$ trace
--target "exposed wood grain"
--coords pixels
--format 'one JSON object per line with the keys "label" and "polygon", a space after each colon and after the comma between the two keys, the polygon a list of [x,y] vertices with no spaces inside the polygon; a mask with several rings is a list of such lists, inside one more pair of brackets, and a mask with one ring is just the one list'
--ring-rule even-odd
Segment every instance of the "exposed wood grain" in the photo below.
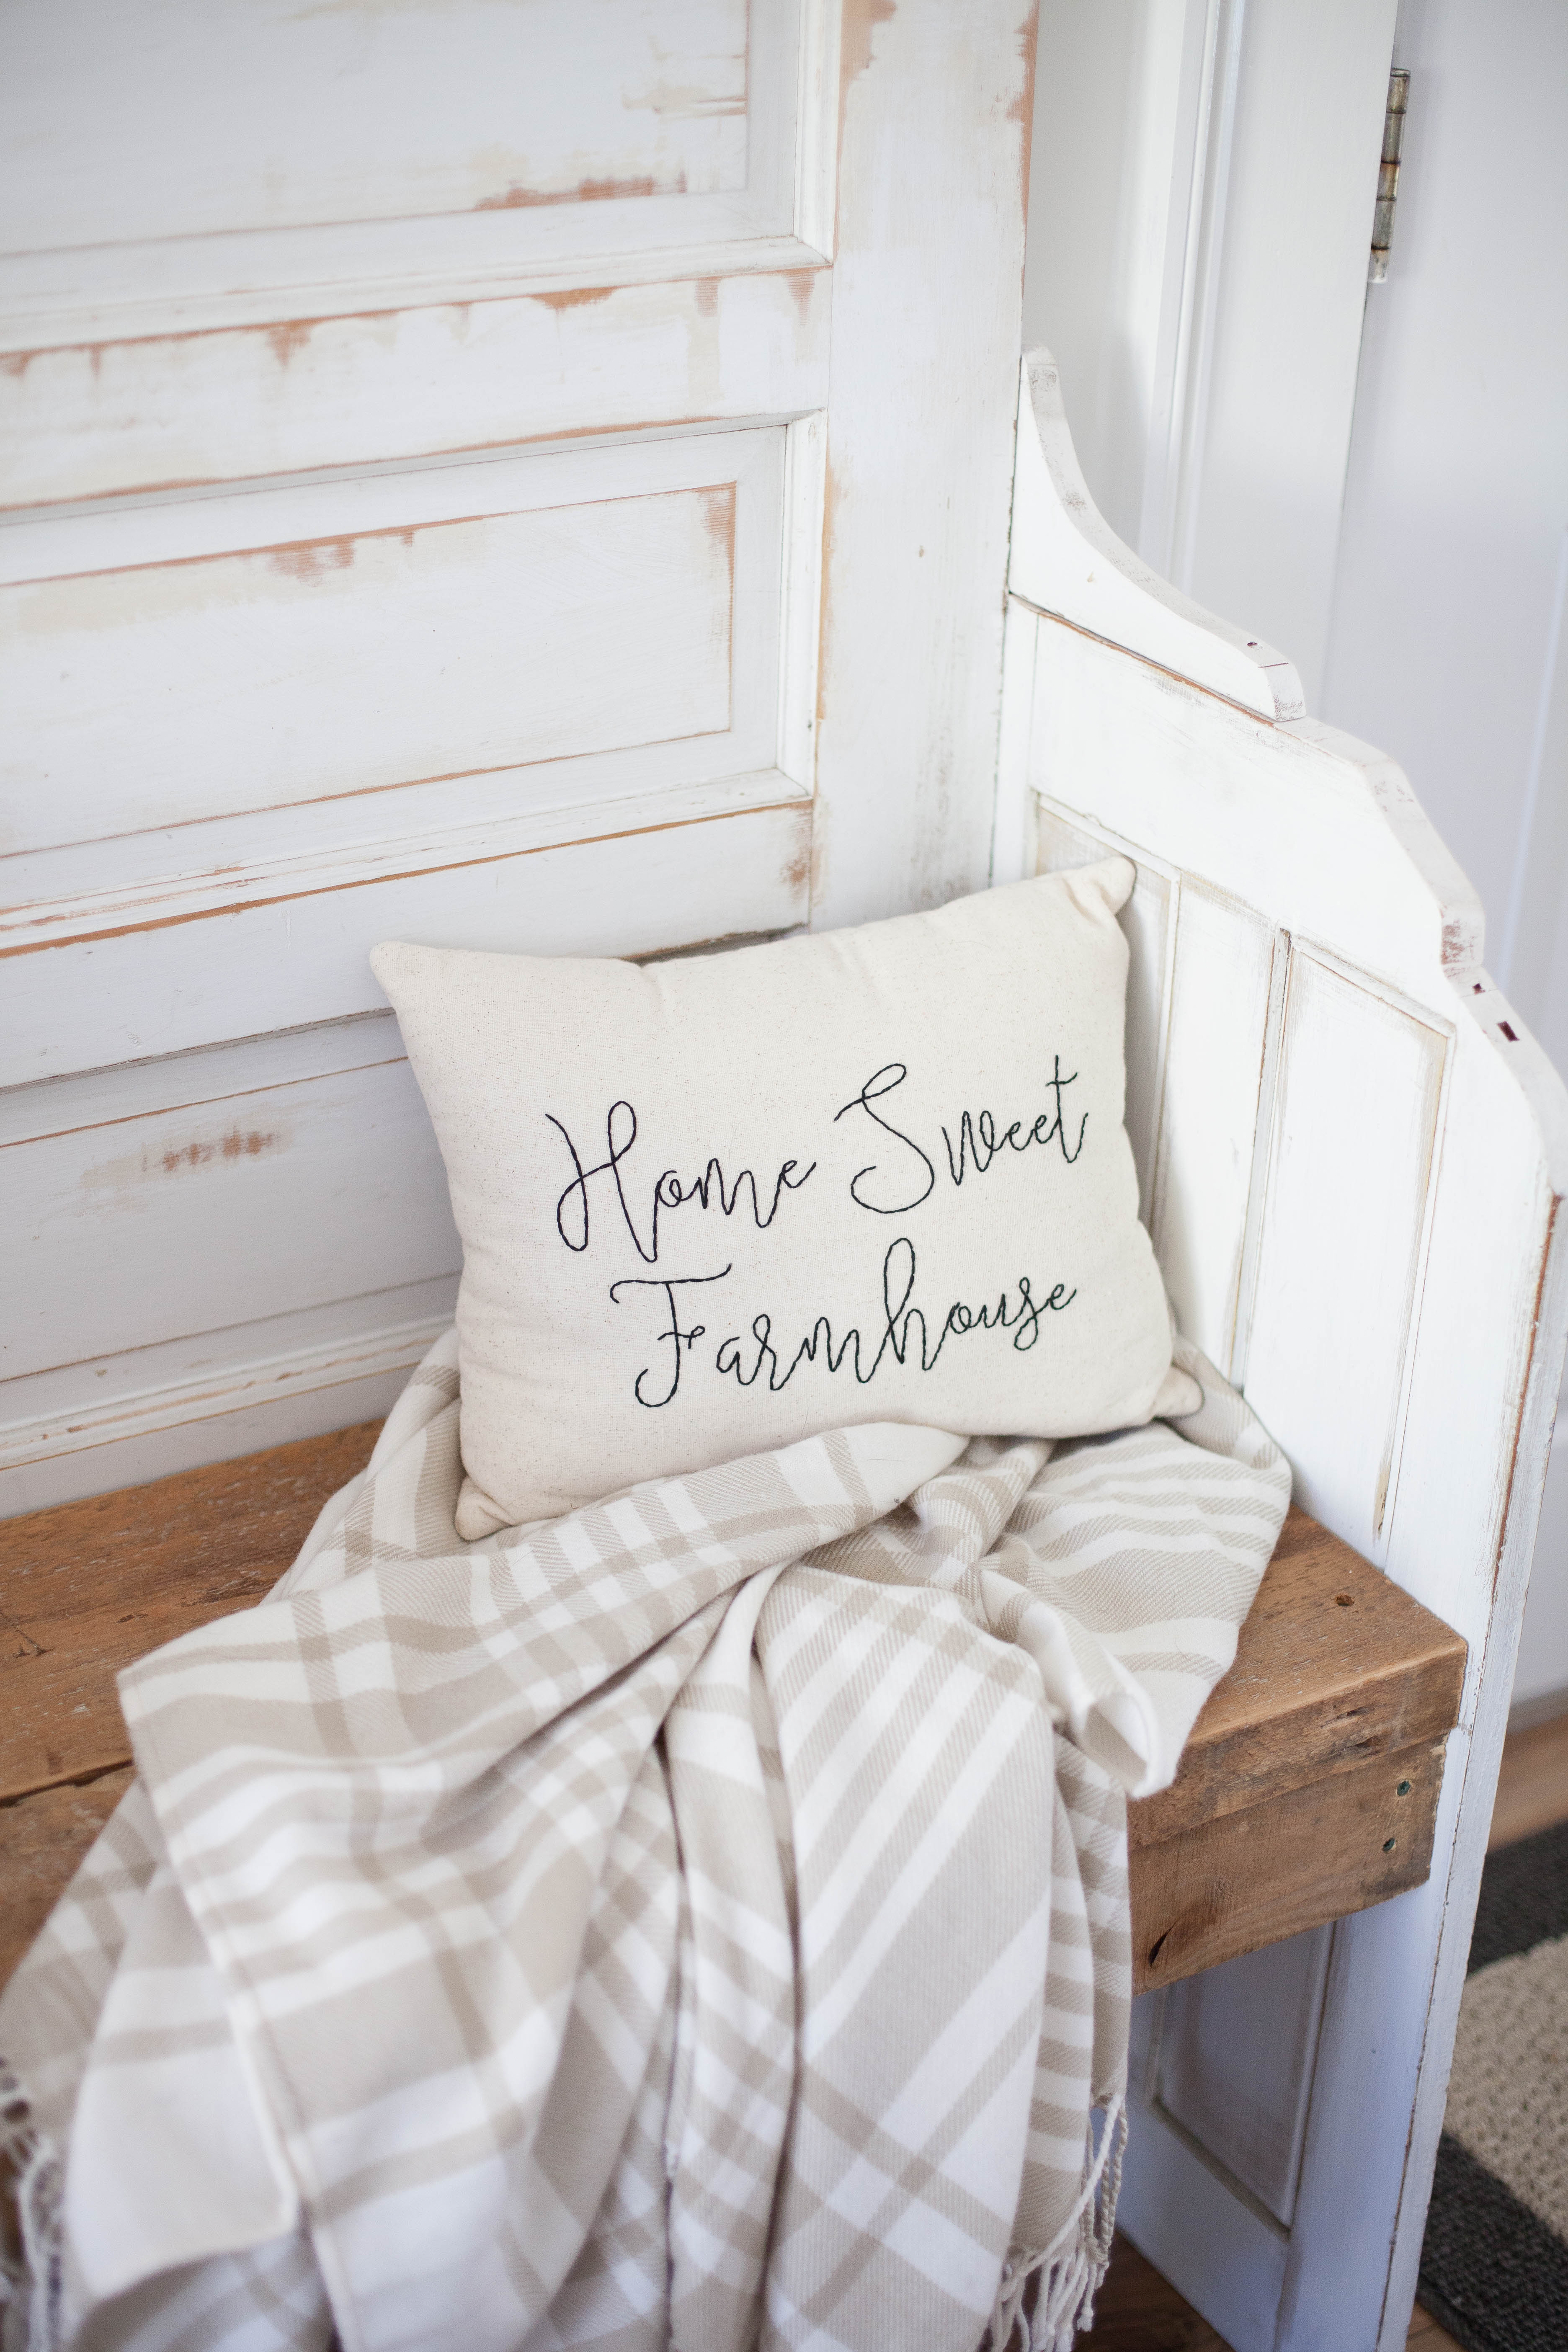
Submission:
{"label": "exposed wood grain", "polygon": [[4,1652],[0,1655],[0,1801],[123,1766],[130,1753],[112,1679],[121,1666],[199,1624],[259,1600],[288,1566],[328,1496],[363,1467],[380,1425],[372,1423],[0,1524],[0,1612],[4,1612]]}
{"label": "exposed wood grain", "polygon": [[1568,1819],[1568,1717],[1567,1714],[1510,1735],[1505,1744],[1493,1809],[1489,1843],[1489,1852]]}
{"label": "exposed wood grain", "polygon": [[1293,1507],[1241,1636],[1235,1664],[1199,1717],[1173,1788],[1131,1808],[1129,1841],[1138,1850],[1329,1775],[1351,1772],[1371,1758],[1438,1739],[1457,1720],[1467,1653],[1462,1638],[1307,1515]]}
{"label": "exposed wood grain", "polygon": [[[1321,1904],[1378,1900],[1429,1858],[1441,1748],[1415,1751],[1409,1798],[1389,1800],[1406,1759],[1384,1753],[1396,1727],[1428,1721],[1464,1645],[1301,1513],[1293,1511],[1239,1646],[1237,1663],[1202,1716],[1174,1790],[1176,1834],[1150,1843],[1141,1832],[1167,1797],[1134,1809],[1134,1922],[1142,1956],[1169,1914],[1158,1967],[1140,1957],[1141,1984],[1168,1981],[1322,1916]],[[100,1774],[86,1784],[41,1785],[0,1808],[0,1984],[21,1958],[129,1781],[112,1672],[148,1647],[261,1595],[288,1562],[326,1496],[363,1465],[379,1424],[370,1423],[0,1527],[0,1591],[8,1630],[0,1769],[10,1790],[29,1772],[58,1776],[57,1758]],[[1090,2339],[1101,2352],[1228,2352],[1224,2341],[1125,2239],[1119,2239]],[[1409,2340],[1423,2352],[1451,2352],[1451,2339],[1417,2308]],[[1520,1741],[1536,1786],[1546,1743],[1528,1733]],[[1400,1701],[1398,1652],[1402,1638],[1411,1656],[1412,1693]],[[1568,1726],[1554,1726],[1554,1763],[1568,1758]],[[1398,1836],[1397,1863],[1383,1855],[1382,1835]],[[1360,1710],[1343,1703],[1347,1684],[1362,1694]]]}
{"label": "exposed wood grain", "polygon": [[80,1786],[70,1785],[47,1790],[0,1808],[0,1986],[7,1981],[133,1777],[126,1765]]}
{"label": "exposed wood grain", "polygon": [[1445,1745],[1440,1739],[1355,1763],[1238,1811],[1228,1811],[1161,1843],[1138,1847],[1131,1854],[1135,1992],[1146,1991],[1383,1901],[1425,1882],[1430,1871]]}

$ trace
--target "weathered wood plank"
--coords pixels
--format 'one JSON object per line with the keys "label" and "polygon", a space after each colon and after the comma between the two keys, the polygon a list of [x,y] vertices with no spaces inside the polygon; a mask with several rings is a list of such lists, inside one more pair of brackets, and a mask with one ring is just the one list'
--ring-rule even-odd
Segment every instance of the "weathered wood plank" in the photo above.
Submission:
{"label": "weathered wood plank", "polygon": [[124,1766],[131,1754],[114,1689],[114,1675],[128,1663],[199,1624],[259,1600],[290,1563],[326,1497],[363,1467],[380,1427],[374,1422],[0,1524],[0,1801]]}
{"label": "weathered wood plank", "polygon": [[[1173,1789],[1133,1808],[1130,1828],[1138,1990],[1166,1983],[1420,1883],[1429,1867],[1444,1735],[1456,1717],[1466,1653],[1464,1642],[1303,1514],[1293,1510],[1239,1643],[1237,1663],[1203,1711]],[[112,1681],[121,1666],[198,1624],[260,1599],[294,1557],[323,1500],[363,1465],[380,1425],[373,1423],[0,1525],[0,1606],[8,1633],[0,1672],[0,1873],[4,1873],[4,1950],[17,1958],[68,1880],[122,1782],[130,1753]]]}
{"label": "weathered wood plank", "polygon": [[1430,1869],[1446,1735],[1458,1718],[1468,1647],[1457,1633],[1305,1514],[1293,1507],[1238,1643],[1237,1660],[1200,1716],[1172,1788],[1131,1808],[1129,1824],[1136,1990],[1164,1985],[1423,1883]]}
{"label": "weathered wood plank", "polygon": [[1369,1759],[1437,1739],[1457,1722],[1467,1651],[1461,1637],[1306,1514],[1293,1507],[1238,1643],[1237,1660],[1199,1717],[1173,1787],[1131,1808],[1129,1843],[1140,1850],[1327,1776],[1352,1771]]}
{"label": "weathered wood plank", "polygon": [[1131,1855],[1134,1992],[1149,1990],[1378,1903],[1425,1882],[1430,1870],[1446,1741],[1440,1738],[1349,1765],[1239,1811],[1229,1811],[1162,1843],[1136,1847]]}

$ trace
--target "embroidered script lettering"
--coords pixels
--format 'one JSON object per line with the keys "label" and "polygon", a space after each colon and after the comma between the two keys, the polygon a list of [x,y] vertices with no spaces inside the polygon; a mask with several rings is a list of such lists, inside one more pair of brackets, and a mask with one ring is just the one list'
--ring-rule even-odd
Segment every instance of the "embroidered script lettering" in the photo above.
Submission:
{"label": "embroidered script lettering", "polygon": [[[782,1391],[806,1365],[867,1387],[889,1364],[929,1375],[941,1362],[949,1341],[984,1332],[1003,1336],[1019,1354],[1037,1347],[1045,1316],[1065,1312],[1079,1293],[1060,1280],[1038,1296],[1032,1276],[1023,1273],[979,1300],[952,1299],[943,1307],[916,1298],[918,1262],[913,1240],[902,1234],[889,1244],[882,1259],[880,1322],[863,1334],[859,1322],[823,1307],[802,1334],[783,1335],[769,1310],[751,1315],[745,1336],[732,1329],[699,1356],[709,1326],[694,1318],[702,1302],[681,1295],[730,1280],[734,1259],[717,1271],[619,1277],[608,1286],[612,1305],[630,1307],[640,1293],[658,1321],[649,1337],[655,1355],[634,1374],[631,1391],[640,1406],[661,1411],[681,1395],[683,1373],[701,1364],[742,1388]],[[743,1207],[758,1233],[771,1229],[785,1202],[816,1174],[820,1161],[785,1158],[769,1184],[745,1165],[731,1180],[718,1153],[709,1153],[699,1174],[684,1178],[668,1166],[649,1182],[627,1168],[639,1135],[638,1113],[629,1099],[618,1097],[605,1116],[603,1155],[587,1165],[564,1121],[545,1114],[564,1145],[572,1171],[554,1205],[559,1241],[576,1255],[587,1252],[600,1205],[648,1267],[659,1266],[667,1216],[693,1204],[730,1220]],[[922,1206],[939,1185],[939,1161],[886,1107],[910,1076],[908,1064],[895,1060],[880,1066],[831,1117],[831,1126],[858,1112],[876,1129],[875,1153],[847,1180],[855,1205],[879,1216],[904,1218]],[[1081,1156],[1089,1118],[1069,1109],[1064,1098],[1079,1074],[1063,1073],[1058,1054],[1044,1087],[1049,1100],[1032,1118],[1019,1116],[1002,1127],[991,1108],[959,1112],[952,1128],[939,1128],[952,1188],[986,1174],[1001,1157],[1057,1145],[1061,1161],[1071,1168]],[[809,1233],[796,1245],[809,1251]]]}
{"label": "embroidered script lettering", "polygon": [[[917,1188],[906,1200],[877,1202],[860,1190],[866,1179],[878,1177],[880,1172],[875,1160],[858,1171],[849,1183],[850,1195],[859,1205],[879,1214],[901,1215],[923,1202],[934,1187],[936,1177],[933,1163],[921,1149],[871,1106],[906,1081],[907,1065],[890,1062],[867,1080],[856,1097],[835,1114],[835,1124],[852,1109],[863,1109],[879,1129],[893,1138],[920,1160],[924,1172],[923,1182],[916,1179]],[[892,1186],[893,1190],[907,1190],[907,1184]]]}
{"label": "embroidered script lettering", "polygon": [[726,1279],[731,1269],[729,1265],[715,1275],[666,1278],[626,1277],[610,1286],[610,1299],[618,1304],[621,1291],[630,1289],[658,1290],[665,1293],[669,1317],[668,1326],[656,1335],[658,1344],[670,1343],[674,1359],[668,1369],[668,1383],[663,1395],[645,1395],[643,1385],[649,1377],[649,1366],[639,1370],[632,1386],[637,1402],[654,1410],[668,1404],[679,1392],[683,1347],[689,1351],[705,1333],[706,1327],[699,1323],[682,1330],[676,1292],[686,1287]]}
{"label": "embroidered script lettering", "polygon": [[585,1171],[567,1128],[552,1114],[545,1115],[564,1141],[575,1172],[556,1202],[556,1229],[567,1247],[580,1253],[587,1249],[590,1237],[589,1183],[605,1173],[611,1177],[621,1216],[639,1256],[649,1265],[658,1261],[660,1213],[697,1200],[706,1211],[715,1196],[725,1218],[733,1215],[743,1186],[749,1191],[752,1220],[760,1231],[769,1228],[777,1214],[783,1193],[801,1188],[815,1171],[816,1162],[798,1174],[796,1160],[788,1158],[778,1170],[767,1212],[763,1213],[752,1170],[742,1168],[727,1192],[722,1167],[717,1157],[710,1157],[702,1174],[684,1184],[674,1169],[663,1170],[652,1185],[646,1245],[628,1201],[620,1169],[637,1139],[637,1118],[634,1106],[622,1098],[611,1105],[605,1122],[606,1158]]}
{"label": "embroidered script lettering", "polygon": [[[847,1362],[858,1384],[868,1385],[889,1353],[901,1367],[909,1362],[924,1374],[934,1370],[949,1338],[992,1328],[1013,1333],[1013,1349],[1026,1353],[1036,1343],[1043,1313],[1062,1311],[1077,1295],[1059,1282],[1043,1300],[1035,1300],[1030,1276],[1021,1275],[1014,1286],[1017,1304],[1009,1309],[1009,1290],[1002,1289],[994,1307],[987,1302],[975,1307],[955,1300],[940,1319],[934,1347],[931,1343],[931,1326],[924,1309],[910,1303],[918,1269],[915,1248],[906,1236],[889,1244],[882,1266],[883,1327],[868,1367],[863,1362],[861,1334],[852,1326],[836,1342],[828,1316],[819,1314],[782,1371],[780,1353],[773,1344],[772,1318],[764,1312],[752,1319],[750,1331],[757,1349],[749,1371],[744,1369],[743,1343],[736,1334],[720,1342],[714,1368],[749,1388],[767,1370],[767,1387],[775,1392],[786,1387],[803,1363],[821,1361],[835,1374]],[[919,1344],[913,1357],[915,1326],[919,1326]]]}
{"label": "embroidered script lettering", "polygon": [[1056,1055],[1052,1078],[1046,1083],[1054,1098],[1054,1108],[1040,1112],[1032,1124],[1016,1119],[998,1136],[992,1112],[983,1109],[974,1120],[967,1110],[961,1116],[957,1152],[946,1126],[942,1130],[953,1185],[962,1186],[968,1163],[983,1175],[1005,1148],[1019,1152],[1057,1139],[1066,1163],[1073,1165],[1081,1151],[1087,1125],[1087,1113],[1079,1119],[1076,1144],[1069,1150],[1062,1103],[1063,1089],[1077,1080],[1077,1071],[1064,1078],[1060,1071],[1060,1056]]}

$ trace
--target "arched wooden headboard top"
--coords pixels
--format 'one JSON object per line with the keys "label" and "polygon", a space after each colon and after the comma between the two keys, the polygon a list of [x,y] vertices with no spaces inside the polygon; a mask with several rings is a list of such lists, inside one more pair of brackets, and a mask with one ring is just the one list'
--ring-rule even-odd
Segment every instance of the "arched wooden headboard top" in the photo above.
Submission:
{"label": "arched wooden headboard top", "polygon": [[[1074,454],[1056,366],[1047,352],[1035,351],[1021,362],[1008,592],[1013,609],[1055,621],[1121,654],[1131,653],[1169,682],[1198,688],[1205,699],[1168,728],[1172,753],[1209,778],[1209,789],[1173,793],[1167,768],[1136,807],[1146,844],[1219,876],[1250,903],[1268,904],[1294,928],[1337,934],[1342,950],[1408,983],[1434,966],[1458,973],[1482,961],[1484,921],[1479,899],[1393,761],[1352,738],[1307,718],[1300,682],[1289,660],[1258,637],[1211,614],[1163,581],[1118,539],[1094,506]],[[1270,802],[1265,823],[1235,824],[1235,804],[1253,790]],[[1211,706],[1217,698],[1237,714],[1229,728]],[[999,870],[1008,847],[998,834]]]}

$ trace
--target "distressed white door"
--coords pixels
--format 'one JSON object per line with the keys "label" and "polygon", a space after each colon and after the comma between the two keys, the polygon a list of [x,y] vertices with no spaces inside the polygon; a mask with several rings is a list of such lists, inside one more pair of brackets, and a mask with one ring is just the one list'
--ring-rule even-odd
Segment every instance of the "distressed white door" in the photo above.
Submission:
{"label": "distressed white door", "polygon": [[1042,352],[1024,371],[1013,533],[996,875],[1083,863],[1114,845],[1137,860],[1129,1018],[1129,1117],[1151,1230],[1184,1328],[1237,1381],[1291,1460],[1297,1500],[1466,1636],[1470,1651],[1459,1726],[1449,1739],[1430,1883],[1360,1916],[1211,1971],[1138,2003],[1122,2226],[1238,2352],[1398,2352],[1405,2337],[1568,1325],[1568,1095],[1483,966],[1480,907],[1395,766],[1380,753],[1306,717],[1295,672],[1271,647],[1192,606],[1118,543],[1090,504],[1068,443],[1055,368]]}
{"label": "distressed white door", "polygon": [[6,713],[0,852],[0,1176],[8,1235],[0,1369],[0,1511],[94,1490],[380,1411],[449,1310],[458,1255],[435,1147],[365,956],[383,936],[500,948],[637,953],[930,904],[985,880],[994,770],[1028,118],[1030,0],[475,0],[14,1],[0,18],[0,698]]}

